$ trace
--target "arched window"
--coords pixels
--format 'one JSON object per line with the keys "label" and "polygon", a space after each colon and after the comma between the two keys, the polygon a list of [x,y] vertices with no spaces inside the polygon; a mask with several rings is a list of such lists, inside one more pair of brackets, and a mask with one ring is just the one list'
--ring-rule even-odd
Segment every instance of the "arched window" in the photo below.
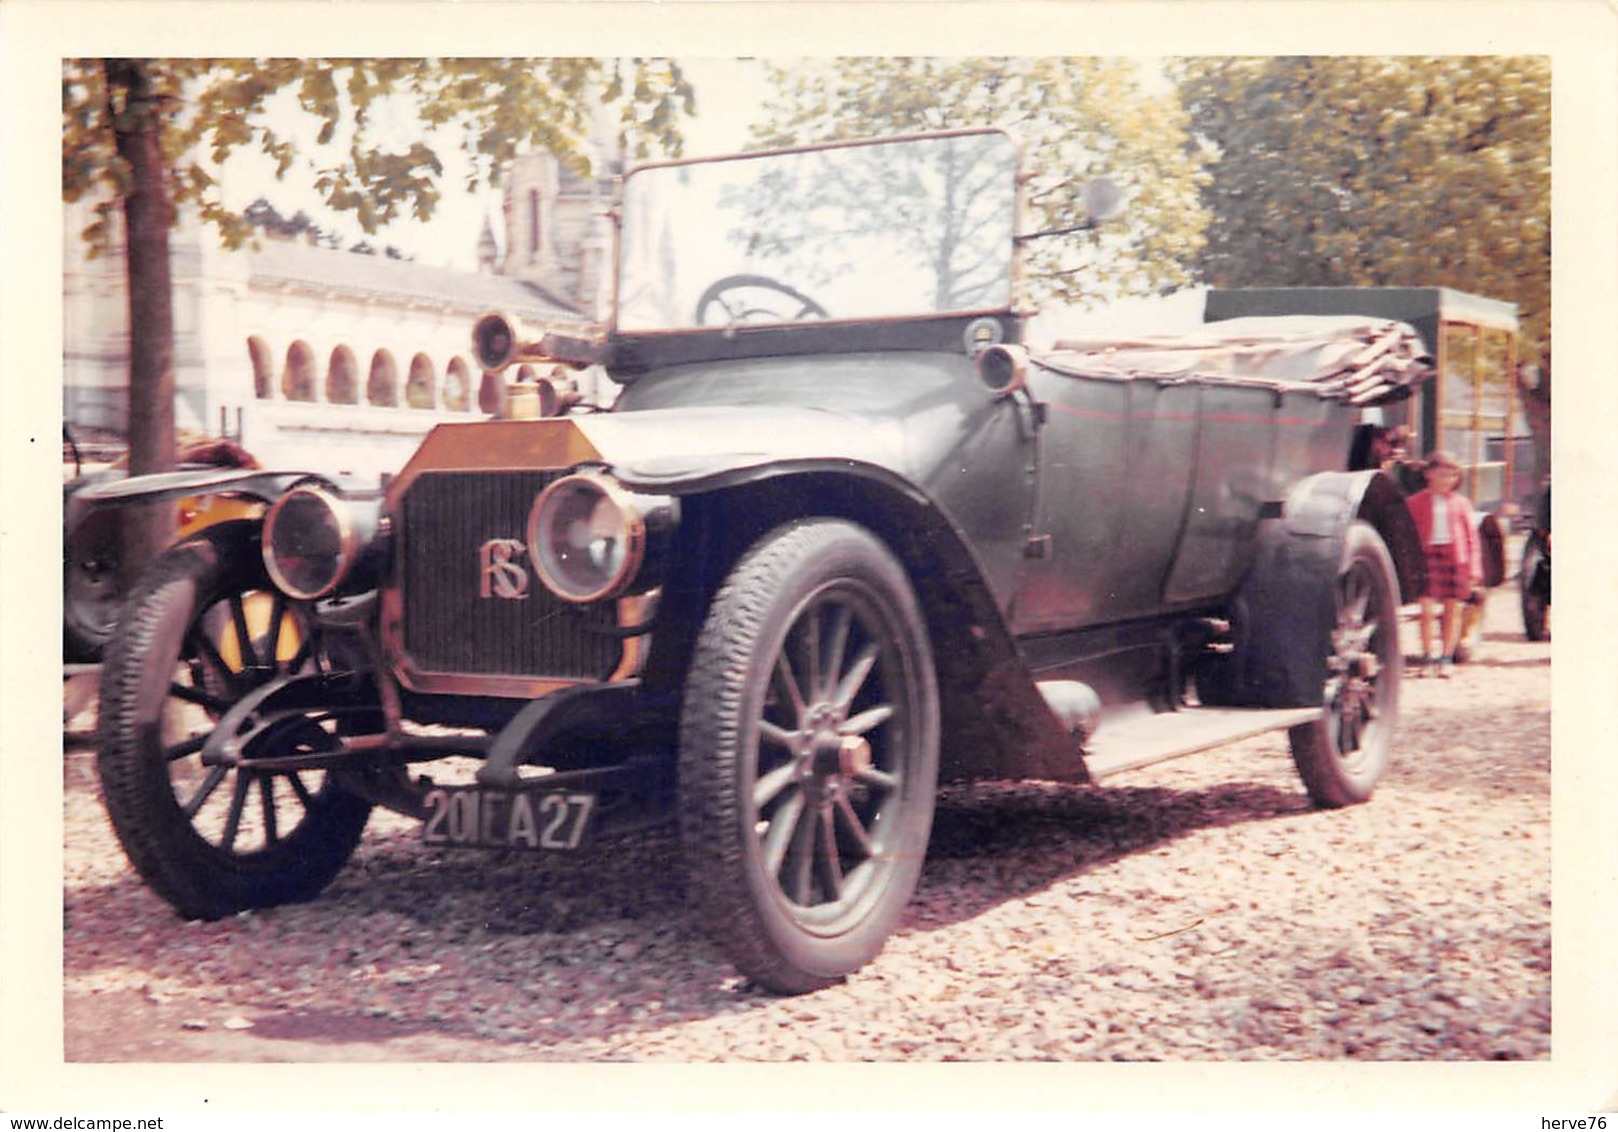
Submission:
{"label": "arched window", "polygon": [[288,350],[286,368],[282,376],[282,389],[284,397],[290,401],[312,402],[316,400],[316,366],[313,350],[308,344],[300,340],[293,343]]}
{"label": "arched window", "polygon": [[352,350],[346,346],[338,346],[333,351],[330,358],[326,386],[326,400],[331,403],[342,404],[355,404],[358,400],[357,366]]}
{"label": "arched window", "polygon": [[469,407],[470,385],[470,368],[462,357],[454,356],[448,365],[442,392],[443,407],[448,410],[467,411]]}
{"label": "arched window", "polygon": [[260,399],[271,399],[274,394],[272,353],[269,346],[261,337],[252,336],[247,339],[247,344],[252,368],[255,396]]}
{"label": "arched window", "polygon": [[398,406],[398,386],[397,367],[391,354],[386,350],[380,350],[373,356],[367,386],[367,403],[379,406]]}
{"label": "arched window", "polygon": [[432,361],[424,354],[418,353],[412,358],[406,389],[406,403],[409,407],[417,409],[435,409],[435,397],[436,375]]}

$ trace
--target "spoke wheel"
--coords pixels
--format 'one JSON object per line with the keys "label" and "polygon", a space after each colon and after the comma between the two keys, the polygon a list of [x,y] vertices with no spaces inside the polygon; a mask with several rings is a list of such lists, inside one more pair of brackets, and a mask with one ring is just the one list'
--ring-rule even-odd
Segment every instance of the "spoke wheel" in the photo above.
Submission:
{"label": "spoke wheel", "polygon": [[938,710],[932,663],[921,615],[902,568],[876,539],[851,524],[821,520],[784,528],[763,540],[739,562],[713,603],[692,664],[682,728],[680,780],[682,831],[692,892],[699,915],[738,968],[768,990],[793,994],[833,983],[876,956],[914,890],[930,828],[937,774]]}
{"label": "spoke wheel", "polygon": [[293,719],[261,734],[239,766],[204,766],[199,754],[219,718],[246,694],[287,673],[309,671],[325,663],[307,612],[269,587],[247,524],[224,524],[166,553],[142,578],[124,613],[103,667],[99,771],[109,816],[130,860],[147,883],[187,918],[215,919],[249,908],[310,899],[320,892],[353,853],[371,808],[320,771],[262,771],[253,769],[252,758],[327,750],[337,742],[321,719]]}
{"label": "spoke wheel", "polygon": [[1336,581],[1334,601],[1336,611],[1320,718],[1290,731],[1293,760],[1312,800],[1321,807],[1335,807],[1367,801],[1385,769],[1397,716],[1402,657],[1398,636],[1397,585],[1392,561],[1380,537],[1366,524],[1357,522],[1348,530],[1342,567]]}

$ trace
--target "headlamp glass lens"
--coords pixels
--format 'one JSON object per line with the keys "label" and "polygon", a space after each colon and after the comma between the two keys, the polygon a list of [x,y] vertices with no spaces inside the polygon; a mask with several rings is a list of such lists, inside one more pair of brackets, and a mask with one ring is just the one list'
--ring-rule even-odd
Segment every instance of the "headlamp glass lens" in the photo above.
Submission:
{"label": "headlamp glass lens", "polygon": [[630,567],[629,520],[608,493],[590,480],[581,478],[560,482],[539,500],[531,551],[549,585],[561,596],[576,602],[611,596]]}
{"label": "headlamp glass lens", "polygon": [[296,489],[278,502],[265,534],[266,559],[279,585],[295,597],[310,598],[322,595],[335,585],[344,564],[343,530],[329,500],[322,493]]}

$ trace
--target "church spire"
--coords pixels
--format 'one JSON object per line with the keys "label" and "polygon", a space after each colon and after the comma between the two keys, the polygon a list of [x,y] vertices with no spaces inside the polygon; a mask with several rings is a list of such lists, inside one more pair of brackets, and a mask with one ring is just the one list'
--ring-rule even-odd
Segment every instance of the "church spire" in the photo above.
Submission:
{"label": "church spire", "polygon": [[491,222],[485,214],[483,228],[477,244],[477,259],[479,272],[494,273],[497,268],[498,249]]}

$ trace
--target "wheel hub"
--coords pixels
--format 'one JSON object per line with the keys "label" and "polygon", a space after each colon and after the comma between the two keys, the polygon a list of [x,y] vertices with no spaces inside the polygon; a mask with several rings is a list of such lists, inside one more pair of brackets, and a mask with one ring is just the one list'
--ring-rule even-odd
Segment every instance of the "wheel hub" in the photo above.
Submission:
{"label": "wheel hub", "polygon": [[874,763],[871,745],[862,735],[844,733],[846,713],[830,703],[819,703],[809,708],[804,715],[799,760],[799,777],[804,780],[819,779],[824,790],[834,789],[837,783],[869,771]]}
{"label": "wheel hub", "polygon": [[843,752],[846,737],[840,731],[844,715],[829,703],[816,703],[805,712],[804,729],[808,736],[805,768],[812,777],[829,778],[848,773],[844,768],[846,761]]}

